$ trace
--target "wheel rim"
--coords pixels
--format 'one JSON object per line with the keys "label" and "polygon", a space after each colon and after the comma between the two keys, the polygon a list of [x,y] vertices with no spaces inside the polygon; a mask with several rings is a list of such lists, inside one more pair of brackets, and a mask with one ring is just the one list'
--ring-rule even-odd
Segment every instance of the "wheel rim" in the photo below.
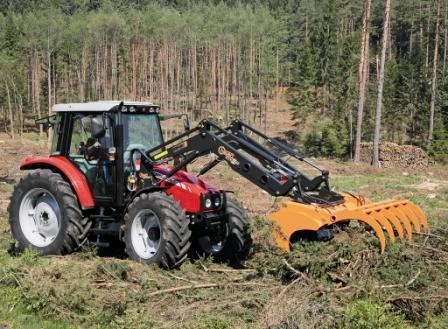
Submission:
{"label": "wheel rim", "polygon": [[22,199],[19,212],[20,227],[25,237],[29,242],[31,244],[37,247],[45,247],[51,244],[57,236],[60,230],[60,220],[61,216],[60,209],[56,200],[50,192],[42,188],[34,188],[26,193],[26,194]]}
{"label": "wheel rim", "polygon": [[131,239],[134,250],[139,257],[143,259],[148,259],[153,257],[159,249],[161,232],[161,227],[159,219],[157,215],[153,211],[148,209],[145,209],[138,212],[132,224],[131,231]]}
{"label": "wheel rim", "polygon": [[224,247],[224,243],[223,241],[219,241],[219,242],[211,244],[211,252],[212,254],[216,254],[222,251],[223,247]]}
{"label": "wheel rim", "polygon": [[211,237],[211,239],[210,250],[212,255],[215,255],[221,252],[223,249],[226,243],[229,233],[229,229],[228,224],[225,224],[225,228],[224,226],[225,231],[223,237],[220,239],[216,237]]}

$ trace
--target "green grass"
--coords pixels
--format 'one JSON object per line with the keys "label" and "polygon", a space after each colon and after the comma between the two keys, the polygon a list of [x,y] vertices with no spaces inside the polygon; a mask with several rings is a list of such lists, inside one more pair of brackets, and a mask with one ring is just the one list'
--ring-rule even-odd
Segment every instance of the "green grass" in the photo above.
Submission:
{"label": "green grass", "polygon": [[[29,250],[16,257],[6,253],[11,240],[5,212],[0,214],[0,323],[11,328],[251,328],[426,328],[448,328],[448,220],[448,188],[442,184],[433,192],[415,186],[427,180],[427,173],[415,173],[405,176],[398,172],[339,175],[332,181],[337,190],[349,190],[377,200],[385,198],[408,198],[422,207],[430,222],[431,235],[415,235],[413,241],[388,242],[385,254],[379,255],[377,238],[362,226],[353,223],[337,234],[333,240],[327,242],[296,244],[293,252],[285,254],[273,246],[269,227],[262,213],[253,214],[254,252],[248,261],[246,270],[236,270],[208,259],[189,260],[179,270],[165,271],[126,260],[98,256],[96,248],[88,248],[75,254],[62,257],[42,257]],[[220,287],[208,288],[192,288],[173,293],[152,294],[158,291],[175,287],[216,282]],[[448,176],[437,178],[448,182]]]}
{"label": "green grass", "polygon": [[9,193],[13,191],[13,186],[9,184],[5,183],[1,182],[3,183],[0,183],[0,192]]}

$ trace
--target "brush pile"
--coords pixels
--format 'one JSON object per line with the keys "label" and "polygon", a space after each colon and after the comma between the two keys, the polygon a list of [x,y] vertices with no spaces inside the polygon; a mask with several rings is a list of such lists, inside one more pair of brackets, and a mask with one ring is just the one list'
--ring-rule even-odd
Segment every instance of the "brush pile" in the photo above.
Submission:
{"label": "brush pile", "polygon": [[[409,168],[413,169],[426,168],[428,165],[428,155],[419,147],[411,145],[400,145],[390,142],[384,142],[380,144],[379,156],[380,166],[382,168]],[[373,143],[361,143],[361,149],[360,158],[362,162],[372,163]]]}

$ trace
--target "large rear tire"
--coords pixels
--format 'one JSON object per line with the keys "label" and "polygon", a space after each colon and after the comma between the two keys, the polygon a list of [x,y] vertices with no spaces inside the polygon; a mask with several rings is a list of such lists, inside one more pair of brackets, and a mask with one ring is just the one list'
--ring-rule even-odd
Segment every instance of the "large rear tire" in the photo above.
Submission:
{"label": "large rear tire", "polygon": [[235,200],[228,197],[226,204],[226,217],[228,228],[228,234],[223,244],[222,249],[216,252],[212,252],[212,254],[217,261],[226,261],[233,265],[240,266],[248,257],[251,249],[252,243],[250,232],[250,219],[245,210],[242,204]]}
{"label": "large rear tire", "polygon": [[151,193],[144,193],[136,197],[130,205],[125,216],[125,225],[124,240],[129,258],[147,264],[156,264],[163,268],[169,269],[179,267],[187,256],[190,246],[191,231],[184,211],[176,201],[164,193],[160,192],[155,192]]}
{"label": "large rear tire", "polygon": [[39,169],[31,172],[21,179],[15,187],[8,209],[9,213],[9,221],[13,238],[17,241],[15,246],[19,251],[28,248],[33,248],[43,255],[54,254],[66,254],[75,251],[85,240],[87,220],[83,220],[83,216],[78,204],[77,198],[71,187],[60,174],[47,169]]}

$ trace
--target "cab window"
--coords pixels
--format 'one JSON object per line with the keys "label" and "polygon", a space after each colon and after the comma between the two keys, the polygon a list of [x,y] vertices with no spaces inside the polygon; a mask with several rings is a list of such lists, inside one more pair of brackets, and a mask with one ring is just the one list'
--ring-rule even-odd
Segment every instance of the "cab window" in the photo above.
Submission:
{"label": "cab window", "polygon": [[129,164],[129,157],[132,149],[137,149],[148,150],[163,143],[162,135],[160,128],[159,119],[157,114],[124,114],[122,120],[123,124],[124,146],[124,160],[125,164]]}
{"label": "cab window", "polygon": [[71,136],[69,157],[85,175],[96,196],[107,196],[111,194],[113,185],[111,163],[108,151],[113,145],[113,139],[110,119],[104,118],[102,114],[88,114],[80,113],[73,116],[73,126]]}

